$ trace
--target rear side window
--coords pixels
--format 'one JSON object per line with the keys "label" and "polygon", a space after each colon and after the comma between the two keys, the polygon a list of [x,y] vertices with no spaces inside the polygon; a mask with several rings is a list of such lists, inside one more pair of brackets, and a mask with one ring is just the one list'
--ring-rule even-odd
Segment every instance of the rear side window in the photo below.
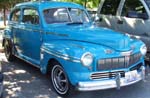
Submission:
{"label": "rear side window", "polygon": [[20,18],[20,9],[17,9],[12,12],[10,20],[14,22],[18,22]]}
{"label": "rear side window", "polygon": [[122,13],[121,15],[124,16],[128,17],[128,12],[133,12],[133,11],[137,13],[146,13],[146,11],[142,3],[138,0],[126,0],[123,8]]}
{"label": "rear side window", "polygon": [[105,0],[103,6],[101,10],[101,14],[110,15],[116,15],[117,10],[120,2],[120,0]]}
{"label": "rear side window", "polygon": [[27,24],[31,24],[38,25],[39,23],[39,15],[37,11],[38,10],[32,9],[28,8],[30,9],[24,9],[22,22]]}

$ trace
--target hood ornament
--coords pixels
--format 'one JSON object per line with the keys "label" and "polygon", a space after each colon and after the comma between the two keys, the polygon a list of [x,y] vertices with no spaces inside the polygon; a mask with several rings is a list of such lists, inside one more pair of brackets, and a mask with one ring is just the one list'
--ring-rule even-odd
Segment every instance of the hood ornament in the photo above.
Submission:
{"label": "hood ornament", "polygon": [[130,56],[132,54],[133,50],[129,50],[131,51],[121,52],[122,57],[123,56]]}

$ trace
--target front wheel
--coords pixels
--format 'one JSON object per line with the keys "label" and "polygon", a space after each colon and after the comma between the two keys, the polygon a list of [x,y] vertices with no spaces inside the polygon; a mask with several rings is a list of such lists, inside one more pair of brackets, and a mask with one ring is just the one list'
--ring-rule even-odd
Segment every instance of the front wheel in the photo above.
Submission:
{"label": "front wheel", "polygon": [[73,94],[73,90],[74,90],[72,85],[71,85],[65,72],[62,66],[58,63],[54,63],[51,71],[51,80],[53,87],[57,93],[61,96],[67,96],[71,94],[72,92]]}

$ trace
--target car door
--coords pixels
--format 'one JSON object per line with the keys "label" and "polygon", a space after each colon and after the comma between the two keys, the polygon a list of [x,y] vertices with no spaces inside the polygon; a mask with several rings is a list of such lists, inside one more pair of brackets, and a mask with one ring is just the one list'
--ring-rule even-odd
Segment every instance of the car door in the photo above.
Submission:
{"label": "car door", "polygon": [[150,30],[149,25],[150,25],[149,12],[149,10],[144,1],[145,0],[125,0],[124,5],[123,3],[121,14],[119,19],[120,19],[121,22],[122,20],[122,24],[117,24],[117,30],[120,31],[127,33],[128,33],[141,40],[147,44],[147,46],[149,46],[150,48],[150,32],[149,34]]}
{"label": "car door", "polygon": [[20,32],[19,30],[19,26],[21,15],[21,9],[19,8],[15,8],[17,9],[14,9],[10,15],[10,19],[8,24],[11,30],[13,39],[14,47],[15,55],[20,54],[21,54],[22,50],[21,52],[21,46],[20,42],[21,44],[20,35],[19,31]]}
{"label": "car door", "polygon": [[36,65],[39,65],[40,63],[40,47],[42,42],[41,37],[41,28],[40,23],[39,14],[37,10],[33,8],[24,8],[23,10],[21,22],[19,27],[21,35],[20,37],[21,43],[22,44],[21,47],[22,54],[20,54],[24,57],[23,58],[32,63]]}
{"label": "car door", "polygon": [[98,14],[97,14],[99,18],[98,22],[97,23],[99,26],[106,27],[113,29],[116,29],[116,19],[118,11],[117,11],[119,7],[121,0],[101,0],[101,2],[98,10]]}

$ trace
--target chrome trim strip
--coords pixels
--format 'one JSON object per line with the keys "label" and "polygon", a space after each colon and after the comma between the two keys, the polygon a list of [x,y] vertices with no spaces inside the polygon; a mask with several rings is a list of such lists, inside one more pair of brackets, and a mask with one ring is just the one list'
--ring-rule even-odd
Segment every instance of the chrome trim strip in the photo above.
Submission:
{"label": "chrome trim strip", "polygon": [[67,34],[61,34],[53,32],[46,32],[46,34],[48,34],[52,35],[65,37],[69,37],[69,35]]}
{"label": "chrome trim strip", "polygon": [[72,57],[68,55],[64,54],[62,54],[62,53],[57,51],[51,50],[47,48],[42,47],[41,50],[44,50],[42,49],[53,52],[54,53],[64,56],[66,56],[72,58],[79,59],[80,61],[80,58]]}
{"label": "chrome trim strip", "polygon": [[121,52],[122,57],[123,56],[130,56],[132,54],[133,50],[129,50],[131,51]]}
{"label": "chrome trim strip", "polygon": [[20,28],[18,29],[29,31],[36,32],[40,32],[40,30],[38,29],[28,29],[24,28]]}
{"label": "chrome trim strip", "polygon": [[[123,74],[123,71],[125,74],[125,71],[123,70],[117,70],[113,71],[108,71],[96,72],[90,73],[90,78],[88,79],[94,80],[98,80],[103,79],[105,78],[100,78],[94,79],[92,78],[94,74],[95,75],[100,75],[100,74],[104,75],[108,75],[109,77],[109,74],[113,74],[118,73]],[[104,79],[110,79],[108,78],[110,77],[106,78]]]}
{"label": "chrome trim strip", "polygon": [[43,51],[49,54],[57,57],[68,61],[79,63],[81,62],[79,58],[72,57],[68,55],[62,54],[60,52],[56,52],[52,50],[48,50],[48,49],[42,47],[41,50],[42,51]]}

